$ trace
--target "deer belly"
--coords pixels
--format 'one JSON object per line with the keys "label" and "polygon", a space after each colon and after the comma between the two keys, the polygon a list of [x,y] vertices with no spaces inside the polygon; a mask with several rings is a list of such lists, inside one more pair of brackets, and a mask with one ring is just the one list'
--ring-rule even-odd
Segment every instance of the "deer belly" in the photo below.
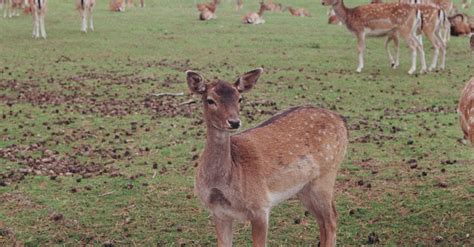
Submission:
{"label": "deer belly", "polygon": [[364,30],[365,34],[368,36],[375,36],[373,37],[385,36],[391,32],[393,31],[393,26],[390,21],[390,20],[383,19],[381,20],[371,21]]}
{"label": "deer belly", "polygon": [[271,206],[275,206],[281,202],[286,200],[292,197],[302,190],[303,188],[307,183],[306,181],[303,183],[298,184],[280,191],[272,191],[268,193],[268,198],[271,205]]}

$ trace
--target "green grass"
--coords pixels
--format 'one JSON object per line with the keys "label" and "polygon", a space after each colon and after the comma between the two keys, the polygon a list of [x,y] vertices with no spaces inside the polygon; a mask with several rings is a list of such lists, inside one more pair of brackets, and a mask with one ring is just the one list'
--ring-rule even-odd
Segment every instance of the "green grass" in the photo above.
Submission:
{"label": "green grass", "polygon": [[[201,71],[209,80],[216,77],[231,81],[248,70],[261,66],[266,70],[255,89],[245,97],[242,113],[244,128],[253,127],[279,110],[302,104],[313,104],[333,109],[347,117],[350,128],[350,145],[337,179],[338,245],[368,245],[368,234],[375,233],[379,240],[378,245],[419,245],[474,246],[473,185],[474,149],[457,141],[462,135],[455,111],[461,88],[473,74],[474,62],[466,37],[453,37],[449,43],[446,71],[410,76],[406,72],[410,66],[408,49],[402,42],[401,69],[391,70],[381,39],[367,39],[366,70],[356,74],[356,39],[342,26],[327,25],[326,9],[318,1],[302,0],[279,2],[309,8],[312,18],[295,18],[286,13],[265,13],[266,25],[244,26],[239,21],[246,12],[257,9],[258,2],[249,0],[242,12],[235,12],[233,3],[224,0],[217,13],[218,20],[199,22],[193,0],[148,1],[145,9],[132,8],[123,13],[111,13],[105,1],[99,1],[95,11],[95,33],[80,33],[80,19],[71,1],[51,0],[46,21],[48,40],[31,40],[31,16],[0,20],[0,172],[5,178],[11,171],[31,167],[31,163],[22,161],[29,157],[40,159],[50,150],[60,158],[70,159],[80,167],[97,165],[106,169],[100,174],[50,177],[47,170],[39,175],[29,174],[19,181],[3,178],[9,184],[0,188],[0,245],[23,244],[27,246],[101,244],[132,245],[214,245],[216,241],[213,226],[208,213],[193,194],[195,157],[204,145],[204,131],[199,104],[178,105],[194,96],[155,99],[149,93],[172,92],[188,92],[183,71],[190,69]],[[298,201],[290,200],[273,209],[270,222],[268,245],[316,245],[318,236],[317,225]],[[236,224],[234,241],[237,246],[251,245],[250,224]],[[7,157],[5,153],[13,144],[22,149],[14,154],[18,160]],[[432,50],[425,40],[426,61],[431,60]],[[414,170],[408,163],[412,158],[418,163]],[[54,221],[53,214],[61,214],[64,218]],[[347,3],[353,7],[365,1]],[[153,102],[153,108],[145,107],[146,102]],[[254,104],[265,101],[276,105]],[[39,142],[40,149],[30,148]]]}

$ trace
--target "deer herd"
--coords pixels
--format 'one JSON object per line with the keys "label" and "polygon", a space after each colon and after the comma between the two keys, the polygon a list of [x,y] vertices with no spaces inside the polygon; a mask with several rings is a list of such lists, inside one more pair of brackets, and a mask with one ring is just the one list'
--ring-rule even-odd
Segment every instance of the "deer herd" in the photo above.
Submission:
{"label": "deer herd", "polygon": [[[239,133],[235,133],[241,126],[239,112],[243,94],[254,88],[264,69],[258,68],[242,75],[233,83],[220,80],[208,81],[197,71],[186,71],[186,81],[191,92],[201,96],[204,120],[207,130],[205,148],[198,162],[195,184],[196,193],[205,206],[210,209],[216,229],[218,246],[232,246],[234,219],[251,221],[253,246],[266,246],[270,210],[277,204],[292,197],[297,197],[315,218],[319,226],[320,246],[336,246],[336,221],[337,215],[334,199],[334,188],[338,167],[344,158],[348,143],[348,132],[344,119],[335,112],[312,106],[300,106],[284,111],[255,127]],[[474,52],[473,26],[469,26],[468,16],[455,13],[454,6],[451,0],[402,0],[396,3],[384,3],[380,0],[374,0],[369,4],[351,8],[346,7],[343,0],[321,0],[321,5],[330,6],[328,23],[344,25],[357,39],[358,60],[357,73],[364,69],[365,38],[370,36],[385,37],[385,48],[392,68],[399,67],[400,37],[406,42],[411,52],[411,66],[408,73],[413,74],[416,70],[418,56],[421,64],[420,72],[445,68],[447,43],[451,35],[471,35],[470,45]],[[33,15],[33,38],[46,37],[45,21],[48,0],[0,0],[0,4],[4,9],[4,17],[18,16],[20,9],[26,7],[25,11]],[[474,145],[474,76],[464,88],[458,106],[460,122],[465,138]],[[310,13],[306,9],[287,6],[271,1],[261,1],[259,11],[246,14],[241,21],[246,24],[264,24],[263,15],[265,11],[282,12],[289,11],[292,16],[310,17]],[[76,7],[80,14],[82,22],[81,32],[94,31],[92,15],[96,0],[76,0]],[[205,21],[217,18],[216,13],[220,0],[212,0],[212,2],[197,4],[199,19]],[[426,37],[433,47],[433,60],[428,68],[426,64],[422,36]],[[110,11],[123,11],[132,1],[110,0]],[[236,0],[236,10],[242,10],[243,0]],[[390,41],[394,43],[396,52],[392,54],[389,48]],[[462,7],[468,7],[471,3],[465,0]],[[145,6],[142,0],[140,6]]]}
{"label": "deer herd", "polygon": [[[19,16],[22,9],[25,14],[32,14],[33,18],[33,27],[32,38],[42,38],[46,39],[45,20],[48,2],[47,0],[0,0],[0,9],[3,9],[3,18],[10,18]],[[76,9],[79,11],[82,23],[81,31],[85,33],[87,30],[94,31],[93,18],[92,13],[97,0],[76,0]],[[133,0],[110,0],[109,6],[111,11],[121,12],[125,10],[125,6],[129,7],[133,6]],[[139,6],[144,7],[144,0],[140,0]]]}

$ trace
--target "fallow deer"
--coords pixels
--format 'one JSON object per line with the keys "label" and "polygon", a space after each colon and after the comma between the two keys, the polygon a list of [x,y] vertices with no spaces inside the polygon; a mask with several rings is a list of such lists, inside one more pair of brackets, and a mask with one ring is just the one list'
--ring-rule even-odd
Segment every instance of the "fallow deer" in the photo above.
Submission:
{"label": "fallow deer", "polygon": [[109,5],[109,9],[114,12],[121,12],[125,11],[125,1],[123,0],[110,0]]}
{"label": "fallow deer", "polygon": [[46,15],[47,7],[47,0],[34,0],[33,3],[32,7],[33,13],[33,30],[32,34],[33,38],[37,38],[41,37],[45,39],[46,39],[46,33],[44,20]]}
{"label": "fallow deer", "polygon": [[268,2],[266,3],[270,9],[270,11],[276,12],[280,12],[283,11],[283,7],[282,4],[278,3],[274,3],[273,0],[268,0]]}
{"label": "fallow deer", "polygon": [[236,0],[236,10],[238,11],[242,9],[243,7],[243,0]]}
{"label": "fallow deer", "polygon": [[[421,12],[422,18],[422,24],[417,32],[418,38],[422,43],[422,34],[426,36],[432,45],[434,49],[434,53],[432,62],[428,70],[431,71],[436,69],[440,49],[441,51],[441,62],[439,67],[442,71],[445,67],[446,49],[446,44],[441,36],[441,31],[447,18],[445,12],[440,8],[436,6],[424,4],[415,4],[414,6]],[[396,33],[387,37],[385,44],[385,48],[389,56],[389,58],[392,63],[392,67],[396,68],[399,63],[399,45],[398,36]],[[396,50],[396,60],[394,65],[394,60],[392,56],[388,47],[388,43],[392,40],[395,42]]]}
{"label": "fallow deer", "polygon": [[3,6],[4,4],[4,13],[3,17],[6,18],[10,18],[14,16],[19,16],[19,10],[21,7],[23,2],[21,1],[23,0],[5,0]]}
{"label": "fallow deer", "polygon": [[309,11],[304,8],[294,8],[290,6],[288,7],[286,7],[292,16],[305,17],[309,17],[310,15]]}
{"label": "fallow deer", "polygon": [[450,34],[454,36],[458,36],[469,35],[471,32],[471,27],[467,21],[468,17],[463,14],[456,14],[456,15],[449,17],[448,18],[451,26],[450,30]]}
{"label": "fallow deer", "polygon": [[242,18],[242,22],[245,24],[261,24],[265,23],[265,20],[263,18],[263,14],[266,10],[267,11],[271,9],[262,1],[261,3],[260,1],[260,8],[258,12],[251,12]]}
{"label": "fallow deer", "polygon": [[[445,12],[446,16],[449,16],[453,14],[454,9],[454,5],[452,1],[450,0],[399,0],[400,3],[419,4],[423,4],[432,5],[440,8]],[[446,45],[450,38],[450,27],[449,22],[445,21],[441,30],[441,31],[443,40]]]}
{"label": "fallow deer", "polygon": [[244,74],[232,84],[219,80],[209,83],[198,72],[186,71],[188,85],[192,93],[199,95],[202,99],[204,120],[207,127],[206,144],[198,162],[196,173],[195,188],[196,194],[205,206],[210,209],[216,229],[218,246],[231,246],[233,235],[233,220],[251,221],[253,246],[265,246],[267,235],[270,210],[279,203],[292,197],[296,196],[315,217],[319,225],[321,247],[336,246],[336,221],[337,216],[334,198],[334,187],[338,168],[344,157],[348,143],[347,129],[343,120],[338,114],[328,110],[312,106],[295,107],[278,114],[258,126],[236,134],[231,134],[240,128],[241,124],[239,114],[241,95],[254,87],[263,70],[259,68]]}
{"label": "fallow deer", "polygon": [[95,7],[95,0],[76,0],[76,7],[78,10],[81,16],[82,22],[82,26],[81,31],[83,32],[87,32],[88,27],[87,22],[87,18],[89,18],[89,29],[94,32],[93,18],[93,14],[92,16],[94,5]]}
{"label": "fallow deer", "polygon": [[464,138],[470,142],[474,147],[474,77],[472,77],[468,83],[467,83],[462,92],[461,95],[458,107],[458,112],[460,115],[460,123],[464,134]]}
{"label": "fallow deer", "polygon": [[364,61],[365,41],[366,35],[373,36],[389,36],[398,33],[404,38],[411,50],[412,58],[412,65],[408,72],[409,74],[413,74],[416,69],[417,50],[420,55],[421,65],[421,73],[426,72],[426,65],[423,46],[416,37],[416,33],[417,29],[421,23],[421,12],[408,4],[372,4],[360,6],[353,8],[347,8],[344,4],[343,0],[322,0],[323,5],[332,6],[340,21],[345,24],[348,30],[356,36],[358,43],[359,64],[356,71],[361,72],[364,66]]}
{"label": "fallow deer", "polygon": [[219,0],[214,0],[210,3],[200,3],[196,5],[197,8],[200,13],[199,18],[201,20],[208,20],[215,19],[216,17],[215,13],[218,3],[219,5]]}

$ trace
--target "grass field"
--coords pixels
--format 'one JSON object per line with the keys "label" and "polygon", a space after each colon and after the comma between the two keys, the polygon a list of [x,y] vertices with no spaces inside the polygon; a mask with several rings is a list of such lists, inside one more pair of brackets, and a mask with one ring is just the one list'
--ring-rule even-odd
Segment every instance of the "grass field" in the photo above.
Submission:
{"label": "grass field", "polygon": [[[383,48],[383,39],[367,39],[366,70],[356,74],[356,41],[344,27],[327,25],[326,9],[317,0],[295,0],[278,2],[309,8],[312,18],[295,18],[286,13],[265,13],[266,25],[244,26],[239,21],[246,12],[257,9],[258,1],[248,0],[242,12],[235,12],[234,3],[224,0],[217,12],[218,20],[199,22],[193,0],[149,0],[144,9],[132,8],[123,13],[110,13],[106,1],[98,1],[95,11],[95,33],[80,33],[80,19],[71,1],[50,0],[46,23],[48,40],[31,40],[32,21],[30,15],[0,21],[0,245],[23,244],[27,246],[64,245],[70,246],[85,245],[208,246],[216,243],[213,226],[208,213],[198,201],[193,192],[195,162],[204,143],[205,127],[202,122],[200,104],[180,104],[196,96],[189,95],[183,71],[190,69],[201,71],[208,79],[219,78],[232,81],[246,71],[262,66],[265,71],[255,89],[245,96],[242,112],[244,129],[254,126],[280,110],[296,105],[313,104],[335,110],[347,118],[350,131],[350,146],[337,178],[338,245],[345,246],[372,244],[413,246],[417,245],[474,246],[474,155],[473,148],[459,142],[462,135],[455,110],[462,87],[474,73],[474,57],[469,53],[468,37],[453,37],[449,43],[446,71],[407,76],[410,61],[407,46],[402,42],[401,69],[391,70]],[[295,199],[272,209],[268,242],[270,246],[305,246],[317,244],[318,232],[315,221]],[[237,247],[251,245],[250,224],[243,223],[235,226],[234,241]],[[183,97],[156,97],[149,94],[186,92]],[[428,62],[432,55],[431,46],[424,42]],[[354,6],[367,1],[350,1],[347,5]]]}

